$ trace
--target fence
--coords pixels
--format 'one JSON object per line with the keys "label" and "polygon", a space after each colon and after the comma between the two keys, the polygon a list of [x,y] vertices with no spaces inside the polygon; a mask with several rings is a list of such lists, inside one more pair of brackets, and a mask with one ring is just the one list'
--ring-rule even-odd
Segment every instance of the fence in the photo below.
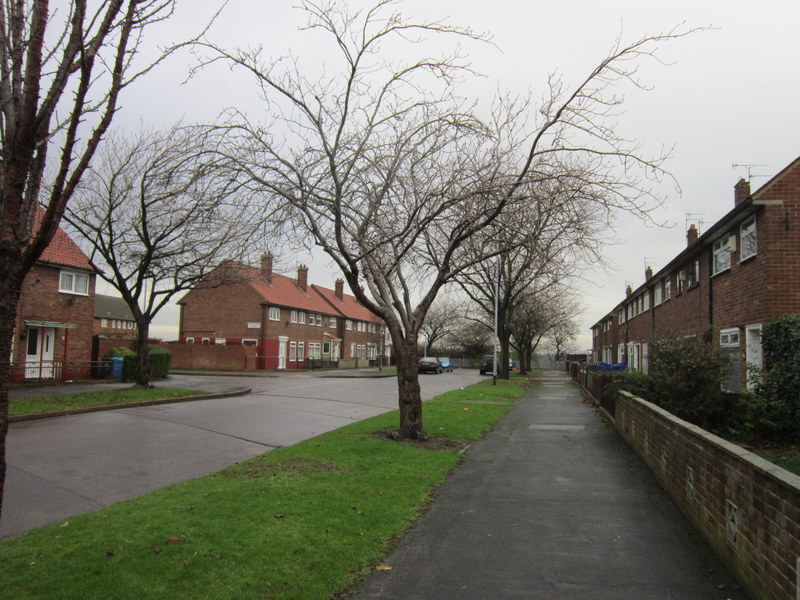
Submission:
{"label": "fence", "polygon": [[31,362],[16,362],[10,365],[10,375],[9,379],[11,383],[34,382],[65,381],[92,379],[109,379],[111,375],[111,361],[33,361]]}

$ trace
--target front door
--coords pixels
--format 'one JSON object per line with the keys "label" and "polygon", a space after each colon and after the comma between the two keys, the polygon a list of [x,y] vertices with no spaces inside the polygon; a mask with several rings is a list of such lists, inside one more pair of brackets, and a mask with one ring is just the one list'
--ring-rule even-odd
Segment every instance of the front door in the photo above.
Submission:
{"label": "front door", "polygon": [[281,336],[278,342],[278,369],[282,370],[286,369],[287,363],[287,348],[288,338]]}
{"label": "front door", "polygon": [[27,336],[26,367],[26,378],[31,379],[46,379],[53,378],[53,351],[55,335],[55,329],[47,327],[28,327]]}

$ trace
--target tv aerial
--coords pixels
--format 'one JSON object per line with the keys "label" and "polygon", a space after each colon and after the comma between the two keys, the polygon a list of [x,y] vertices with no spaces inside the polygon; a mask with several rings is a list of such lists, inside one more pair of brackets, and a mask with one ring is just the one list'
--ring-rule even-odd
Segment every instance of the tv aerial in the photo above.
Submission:
{"label": "tv aerial", "polygon": [[752,179],[752,177],[765,177],[765,175],[753,175],[752,170],[757,167],[766,167],[770,165],[766,164],[759,164],[751,163],[747,164],[743,163],[733,163],[731,168],[735,169],[741,167],[745,168],[747,171],[747,177],[748,181]]}

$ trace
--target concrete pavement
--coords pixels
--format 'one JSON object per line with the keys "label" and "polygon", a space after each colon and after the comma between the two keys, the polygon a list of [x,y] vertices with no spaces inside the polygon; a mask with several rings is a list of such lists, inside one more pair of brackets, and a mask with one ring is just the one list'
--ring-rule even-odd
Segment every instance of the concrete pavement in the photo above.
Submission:
{"label": "concrete pavement", "polygon": [[443,485],[430,510],[383,562],[392,569],[375,571],[350,600],[402,599],[407,600],[492,600],[496,599],[577,600],[709,600],[743,600],[748,598],[663,491],[642,462],[612,429],[602,423],[591,407],[583,404],[578,390],[563,372],[550,371],[529,391],[516,409],[491,433],[468,451],[465,461]]}

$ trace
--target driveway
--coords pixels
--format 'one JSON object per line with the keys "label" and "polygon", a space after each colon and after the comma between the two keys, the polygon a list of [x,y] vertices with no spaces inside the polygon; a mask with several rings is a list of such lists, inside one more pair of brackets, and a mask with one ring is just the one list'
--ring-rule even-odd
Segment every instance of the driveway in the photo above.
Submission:
{"label": "driveway", "polygon": [[[331,377],[329,372],[317,373],[282,373],[274,377],[172,376],[167,385],[219,393],[249,386],[253,391],[246,396],[103,411],[78,415],[15,423],[10,426],[6,451],[8,467],[0,537],[17,535],[44,524],[86,512],[175,483],[205,475],[270,450],[295,443],[351,423],[397,408],[396,378]],[[485,379],[472,369],[450,373],[420,376],[423,400]]]}

